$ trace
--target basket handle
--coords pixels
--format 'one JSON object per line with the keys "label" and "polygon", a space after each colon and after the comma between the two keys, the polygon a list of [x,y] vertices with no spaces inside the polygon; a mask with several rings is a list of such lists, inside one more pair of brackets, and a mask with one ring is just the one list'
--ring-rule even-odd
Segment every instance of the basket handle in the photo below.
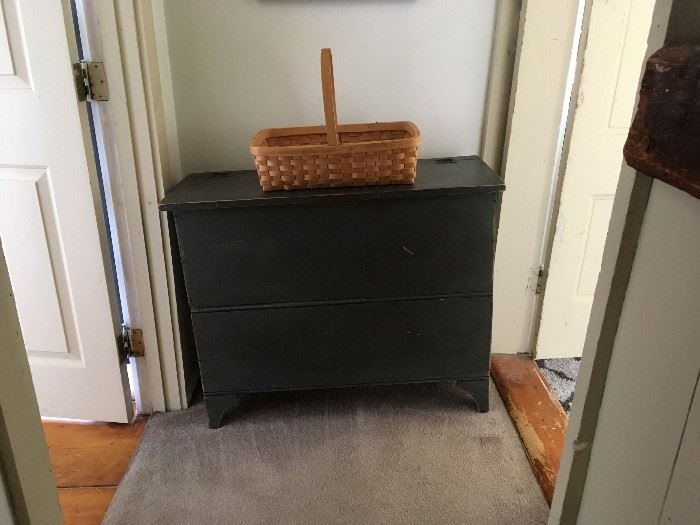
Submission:
{"label": "basket handle", "polygon": [[337,146],[339,143],[337,128],[337,118],[335,96],[334,80],[332,58],[331,50],[328,48],[321,49],[321,70],[322,86],[324,110],[327,136],[327,141],[329,145]]}

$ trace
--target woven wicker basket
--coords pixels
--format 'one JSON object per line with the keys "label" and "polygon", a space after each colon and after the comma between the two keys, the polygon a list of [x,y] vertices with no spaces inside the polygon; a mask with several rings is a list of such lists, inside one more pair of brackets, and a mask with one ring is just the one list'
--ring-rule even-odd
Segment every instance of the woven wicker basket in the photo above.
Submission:
{"label": "woven wicker basket", "polygon": [[365,124],[337,125],[331,49],[322,49],[321,54],[321,66],[324,107],[326,126],[318,126],[270,129],[261,130],[253,137],[250,147],[263,190],[297,189],[331,187],[396,184],[411,184],[415,180],[420,133],[416,125],[410,122],[370,123]]}

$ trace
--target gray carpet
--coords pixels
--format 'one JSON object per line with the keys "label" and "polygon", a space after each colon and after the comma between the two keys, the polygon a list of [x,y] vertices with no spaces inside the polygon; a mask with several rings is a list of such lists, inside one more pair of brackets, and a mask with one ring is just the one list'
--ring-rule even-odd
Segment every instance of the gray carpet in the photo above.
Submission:
{"label": "gray carpet", "polygon": [[581,358],[558,358],[556,359],[547,359],[537,360],[536,362],[549,384],[551,391],[558,400],[566,412],[570,413],[574,397],[575,386],[579,369]]}
{"label": "gray carpet", "polygon": [[491,387],[491,412],[479,415],[469,397],[451,383],[414,385],[266,394],[251,397],[217,430],[208,430],[202,403],[186,411],[154,415],[150,420],[138,452],[117,491],[104,522],[109,525],[134,524],[450,524],[544,524],[549,510],[529,465],[516,432],[495,388]]}

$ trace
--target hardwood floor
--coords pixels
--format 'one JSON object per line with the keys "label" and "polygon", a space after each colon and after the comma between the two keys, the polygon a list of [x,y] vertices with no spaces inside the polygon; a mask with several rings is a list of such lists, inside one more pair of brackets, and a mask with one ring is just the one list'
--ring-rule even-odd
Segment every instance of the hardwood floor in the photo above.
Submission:
{"label": "hardwood floor", "polygon": [[534,360],[530,356],[518,355],[493,354],[491,358],[491,375],[522,439],[527,455],[547,500],[551,504],[562,453],[568,418],[561,406],[551,393],[544,378]]}
{"label": "hardwood floor", "polygon": [[63,513],[65,525],[90,524],[100,524],[110,504],[117,487],[83,487],[81,488],[59,488],[59,500]]}
{"label": "hardwood floor", "polygon": [[138,417],[133,424],[120,424],[96,422],[78,422],[55,420],[43,420],[43,426],[54,475],[59,492],[59,498],[66,525],[92,525],[100,523],[110,503],[118,484],[125,473],[141,439],[147,421],[147,417]]}

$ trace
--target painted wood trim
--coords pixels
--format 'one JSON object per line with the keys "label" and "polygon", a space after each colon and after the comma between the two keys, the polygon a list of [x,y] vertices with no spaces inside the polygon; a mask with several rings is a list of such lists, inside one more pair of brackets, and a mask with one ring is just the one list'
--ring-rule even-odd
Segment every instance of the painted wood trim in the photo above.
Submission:
{"label": "painted wood trim", "polygon": [[[700,260],[700,201],[667,184],[654,179],[614,340],[613,353],[597,422],[578,519],[580,523],[597,523],[608,520],[612,523],[643,522],[650,517],[657,519],[661,515],[664,497],[683,432],[700,368],[700,354],[697,343],[700,338],[700,324],[696,321],[700,302],[700,281],[696,279],[696,261]],[[621,447],[621,431],[625,441]]]}
{"label": "painted wood trim", "polygon": [[668,484],[659,523],[668,523],[677,524],[698,522],[700,514],[700,508],[696,503],[697,496],[700,492],[700,442],[700,369],[699,371],[694,390],[676,457],[674,462],[673,471]]}
{"label": "painted wood trim", "polygon": [[[133,131],[129,109],[138,109],[139,101],[134,102],[133,89],[128,89],[138,80],[126,75],[121,67],[107,67],[107,76],[111,100],[94,105],[93,112],[96,123],[96,132],[103,173],[107,179],[120,251],[118,255],[124,279],[123,285],[127,309],[125,320],[131,327],[143,330],[146,357],[135,359],[134,393],[138,412],[145,413],[164,410],[165,406],[158,348],[159,344],[154,314],[153,296],[151,288],[147,249],[145,242],[138,173],[142,169],[135,156]],[[110,65],[121,64],[129,42],[135,41],[133,27],[128,24],[117,27],[117,17],[114,4],[107,2],[92,3],[83,2],[78,6],[83,46],[87,59],[101,61]]]}
{"label": "painted wood trim", "polygon": [[533,346],[536,309],[539,300],[532,285],[533,277],[542,262],[546,228],[550,219],[548,206],[560,140],[560,131],[578,12],[578,0],[567,0],[553,3],[546,0],[526,0],[523,5],[521,34],[513,83],[512,110],[506,140],[503,173],[508,190],[503,195],[499,225],[494,275],[493,353],[529,353]]}
{"label": "painted wood trim", "polygon": [[491,375],[521,438],[528,458],[547,500],[551,504],[559,468],[566,430],[568,425],[568,417],[557,400],[552,396],[546,381],[537,365],[531,357],[524,355],[515,355],[493,354],[491,360]]}
{"label": "painted wood trim", "polygon": [[511,97],[520,23],[522,0],[499,0],[497,4],[488,84],[480,149],[480,156],[497,174],[501,173]]}
{"label": "painted wood trim", "polygon": [[542,292],[535,304],[533,315],[532,340],[531,352],[534,358],[538,358],[537,351],[537,342],[539,334],[544,303],[544,297],[553,248],[560,208],[562,191],[571,143],[571,136],[574,124],[574,117],[578,106],[576,102],[579,97],[579,90],[581,82],[585,50],[587,42],[592,3],[586,0],[580,0],[584,3],[580,8],[580,32],[578,40],[576,54],[573,58],[576,62],[571,74],[570,98],[566,108],[565,123],[561,140],[561,147],[556,164],[552,182],[552,191],[549,202],[549,220],[545,227],[542,254],[543,279],[540,284]]}
{"label": "painted wood trim", "polygon": [[560,471],[560,482],[556,488],[549,523],[576,523],[586,477],[594,437],[611,359],[614,341],[650,190],[652,180],[645,176],[628,172],[622,174],[616,195],[598,283],[576,388],[577,401],[572,408]]}
{"label": "painted wood trim", "polygon": [[150,1],[138,2],[116,2],[116,7],[123,38],[121,40],[125,76],[129,79],[130,117],[134,139],[134,144],[146,246],[147,250],[154,310],[158,339],[158,345],[165,405],[164,410],[176,410],[187,406],[187,400],[179,337],[171,256],[169,248],[169,234],[166,216],[158,211],[157,206],[164,193],[170,168],[168,162],[167,150],[161,137],[162,121],[162,98]]}
{"label": "painted wood trim", "polygon": [[41,427],[39,410],[34,390],[26,352],[22,336],[4,255],[0,243],[0,339],[2,346],[0,353],[0,461],[15,517],[19,523],[60,523],[60,512],[56,490],[50,468],[48,452]]}
{"label": "painted wood trim", "polygon": [[148,78],[151,83],[157,102],[154,112],[157,122],[159,157],[163,159],[163,165],[169,168],[163,171],[164,185],[167,190],[185,177],[181,165],[179,145],[169,47],[167,34],[165,6],[166,0],[145,0],[139,3],[138,17],[144,28],[139,39],[148,46],[149,61]]}

